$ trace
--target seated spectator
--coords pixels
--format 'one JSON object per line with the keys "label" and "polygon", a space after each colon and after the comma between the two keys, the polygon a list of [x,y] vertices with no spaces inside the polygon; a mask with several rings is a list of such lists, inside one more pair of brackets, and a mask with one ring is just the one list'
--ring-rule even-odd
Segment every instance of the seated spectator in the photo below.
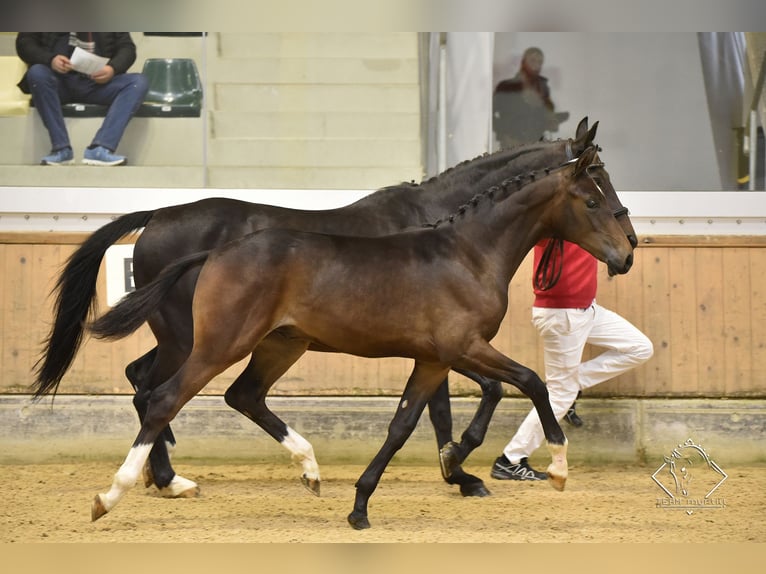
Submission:
{"label": "seated spectator", "polygon": [[[16,36],[16,51],[29,68],[17,86],[25,93],[30,94],[50,137],[51,153],[41,159],[41,165],[64,165],[73,163],[74,155],[62,112],[62,104],[73,102],[104,105],[109,107],[103,122],[89,146],[84,151],[82,163],[89,165],[112,166],[126,164],[127,157],[115,153],[128,123],[143,102],[149,84],[141,73],[126,73],[136,58],[136,47],[128,32],[105,33],[93,32],[25,32]],[[106,58],[108,62],[94,74],[86,75],[74,70],[70,59],[74,50],[78,48]]]}

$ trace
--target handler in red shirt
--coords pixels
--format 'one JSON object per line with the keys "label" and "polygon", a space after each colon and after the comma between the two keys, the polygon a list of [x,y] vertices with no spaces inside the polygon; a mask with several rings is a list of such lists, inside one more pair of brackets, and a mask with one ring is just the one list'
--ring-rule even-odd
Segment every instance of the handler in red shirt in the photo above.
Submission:
{"label": "handler in red shirt", "polygon": [[[532,321],[543,339],[546,384],[552,409],[558,420],[562,419],[573,404],[579,392],[623,373],[647,361],[653,354],[653,345],[647,337],[627,320],[596,303],[598,261],[589,253],[574,243],[564,242],[562,261],[559,251],[554,250],[550,268],[554,270],[561,266],[561,274],[554,286],[548,289],[534,288],[535,300],[532,312]],[[491,477],[502,480],[545,480],[548,476],[531,468],[526,459],[544,442],[544,434],[537,412],[533,407],[492,467]],[[585,343],[606,349],[601,354],[585,362],[581,362]],[[537,269],[549,240],[545,239],[534,247],[534,269]]]}

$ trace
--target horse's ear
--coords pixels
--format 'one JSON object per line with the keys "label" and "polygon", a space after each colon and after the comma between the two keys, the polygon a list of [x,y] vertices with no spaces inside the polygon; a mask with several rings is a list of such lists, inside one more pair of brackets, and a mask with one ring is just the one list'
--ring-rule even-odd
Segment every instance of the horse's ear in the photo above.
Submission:
{"label": "horse's ear", "polygon": [[586,145],[590,145],[594,142],[597,130],[599,123],[597,120],[592,127],[588,132],[588,136],[586,140]]}
{"label": "horse's ear", "polygon": [[587,168],[592,164],[597,152],[597,148],[594,146],[589,146],[579,157],[576,163],[575,168],[573,174],[574,177],[578,177],[586,172]]}
{"label": "horse's ear", "polygon": [[576,130],[575,139],[579,139],[585,136],[588,130],[588,116],[585,116],[579,123]]}

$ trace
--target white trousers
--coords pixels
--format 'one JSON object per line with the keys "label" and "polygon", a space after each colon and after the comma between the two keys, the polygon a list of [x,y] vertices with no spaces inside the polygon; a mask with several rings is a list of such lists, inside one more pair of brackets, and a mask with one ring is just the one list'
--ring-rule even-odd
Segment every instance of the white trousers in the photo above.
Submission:
{"label": "white trousers", "polygon": [[[556,309],[532,307],[532,321],[543,340],[546,384],[552,409],[557,420],[561,420],[575,400],[579,391],[593,386],[626,372],[648,360],[653,355],[653,346],[650,340],[637,328],[618,314],[598,305],[594,302],[588,309]],[[540,447],[545,438],[537,411],[533,408],[524,420],[514,436],[504,449],[505,456],[513,463],[517,463]],[[603,353],[585,362],[581,362],[585,343],[606,349]]]}

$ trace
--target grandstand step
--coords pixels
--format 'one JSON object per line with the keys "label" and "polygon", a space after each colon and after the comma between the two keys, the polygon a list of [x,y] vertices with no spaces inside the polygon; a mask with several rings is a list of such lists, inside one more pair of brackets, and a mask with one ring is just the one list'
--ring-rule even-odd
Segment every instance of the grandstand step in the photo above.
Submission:
{"label": "grandstand step", "polygon": [[378,166],[364,167],[355,166],[341,167],[294,168],[290,167],[209,167],[209,187],[216,189],[242,189],[253,188],[276,189],[367,189],[372,190],[404,181],[419,181],[423,178],[420,165],[384,168]]}
{"label": "grandstand step", "polygon": [[322,112],[310,113],[298,112],[278,113],[215,111],[211,113],[211,134],[215,139],[272,138],[326,138],[331,139],[368,138],[373,136],[377,139],[415,139],[419,138],[420,120],[418,113],[366,113]]}
{"label": "grandstand step", "polygon": [[256,58],[246,60],[232,58],[219,60],[210,66],[208,78],[211,83],[247,84],[256,81],[263,84],[306,84],[325,85],[336,84],[340,85],[357,84],[418,84],[418,62],[416,58],[408,59],[398,59],[385,57],[375,58],[348,57],[344,58]]}
{"label": "grandstand step", "polygon": [[264,33],[232,33],[218,33],[218,53],[220,58],[240,58],[247,59],[255,57],[294,58],[346,58],[351,54],[359,58],[374,58],[383,56],[387,58],[410,58],[417,54],[417,35],[409,32],[372,34],[368,33],[300,33],[286,32]]}
{"label": "grandstand step", "polygon": [[390,167],[418,164],[420,156],[420,143],[418,139],[402,140],[357,139],[330,140],[322,139],[311,140],[303,139],[219,140],[215,139],[210,142],[208,154],[211,165],[223,167],[239,166],[317,167],[362,167],[367,166]]}
{"label": "grandstand step", "polygon": [[101,167],[87,166],[79,164],[58,167],[35,165],[0,165],[0,179],[4,186],[19,187],[58,187],[159,188],[205,188],[205,173],[203,167],[133,166]]}
{"label": "grandstand step", "polygon": [[[131,165],[162,166],[168,165],[182,167],[203,166],[205,121],[201,118],[141,118],[135,117],[128,125],[117,152],[128,157]],[[0,118],[0,129],[4,137],[0,139],[0,165],[35,165],[50,151],[50,140],[37,111],[33,109],[25,116]],[[89,144],[103,122],[103,118],[65,118],[76,159],[81,159],[84,148]]]}
{"label": "grandstand step", "polygon": [[418,85],[288,85],[250,84],[231,84],[219,83],[215,85],[213,99],[207,104],[214,110],[270,112],[331,112],[408,113],[413,111],[413,102],[419,102],[420,93]]}

